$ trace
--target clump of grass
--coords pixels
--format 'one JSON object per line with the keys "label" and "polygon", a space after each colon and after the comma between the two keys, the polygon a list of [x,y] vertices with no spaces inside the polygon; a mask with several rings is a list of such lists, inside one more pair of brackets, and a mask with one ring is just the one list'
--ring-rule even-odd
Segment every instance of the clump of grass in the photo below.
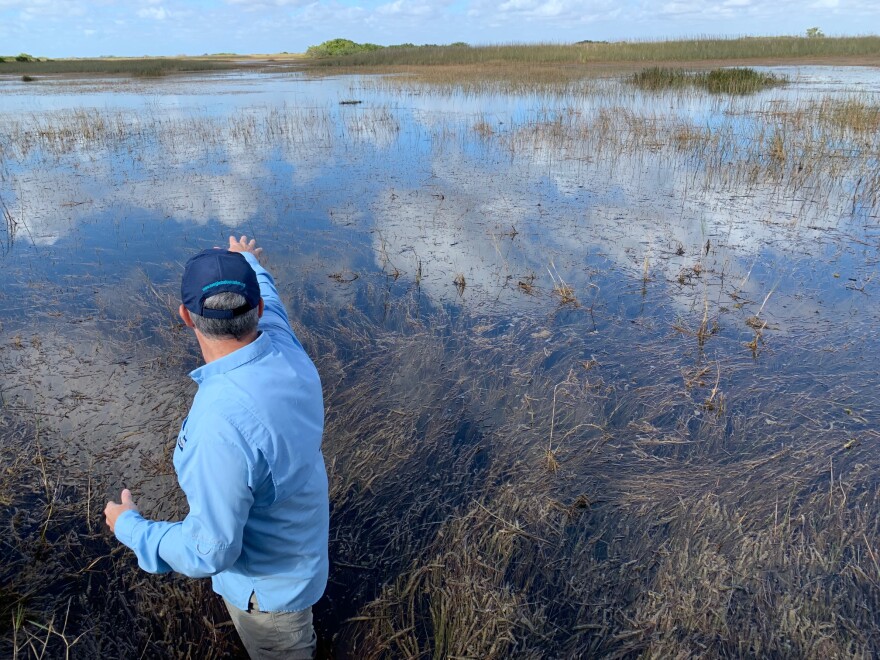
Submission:
{"label": "clump of grass", "polygon": [[778,165],[786,163],[787,153],[784,136],[779,132],[775,132],[769,142],[768,155],[771,162]]}
{"label": "clump of grass", "polygon": [[693,83],[693,76],[681,69],[677,69],[660,67],[652,67],[633,74],[630,79],[632,83],[639,88],[651,91],[655,91],[671,89],[679,89],[691,86]]}
{"label": "clump of grass", "polygon": [[562,304],[573,304],[578,303],[574,293],[574,289],[569,285],[564,283],[557,283],[553,289],[553,293],[559,297]]}
{"label": "clump of grass", "polygon": [[453,281],[456,287],[459,296],[462,296],[465,290],[466,286],[466,281],[465,277],[463,273],[457,273]]}
{"label": "clump of grass", "polygon": [[529,273],[529,274],[519,279],[517,285],[519,289],[528,295],[534,295],[534,283],[537,276],[533,273]]}
{"label": "clump of grass", "polygon": [[160,67],[145,67],[145,68],[133,70],[131,73],[132,76],[138,78],[156,78],[165,76],[169,71]]}
{"label": "clump of grass", "polygon": [[492,126],[486,120],[481,120],[476,122],[474,126],[474,130],[480,137],[485,138],[491,137],[494,133]]}
{"label": "clump of grass", "polygon": [[769,88],[786,85],[789,81],[785,77],[773,74],[759,72],[750,68],[727,68],[712,70],[704,74],[697,74],[697,84],[712,93],[745,94],[754,93]]}
{"label": "clump of grass", "polygon": [[714,69],[708,72],[688,72],[681,69],[658,67],[652,67],[633,74],[630,79],[631,83],[637,87],[650,91],[674,90],[692,87],[705,89],[711,93],[741,94],[750,94],[769,88],[787,84],[787,79],[781,76],[759,72],[750,68],[732,68]]}
{"label": "clump of grass", "polygon": [[853,97],[845,99],[823,99],[818,106],[817,111],[820,117],[828,121],[833,125],[841,128],[864,132],[872,132],[880,130],[880,105],[865,98]]}
{"label": "clump of grass", "polygon": [[573,287],[566,283],[562,277],[558,272],[554,264],[551,262],[552,271],[550,267],[547,269],[553,283],[552,291],[554,295],[558,296],[562,305],[577,304],[577,299]]}

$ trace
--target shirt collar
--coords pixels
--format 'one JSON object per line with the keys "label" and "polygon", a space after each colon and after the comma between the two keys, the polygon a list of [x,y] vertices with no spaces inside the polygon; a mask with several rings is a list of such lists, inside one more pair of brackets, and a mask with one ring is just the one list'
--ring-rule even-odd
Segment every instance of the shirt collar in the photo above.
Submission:
{"label": "shirt collar", "polygon": [[258,358],[270,350],[272,346],[270,338],[265,332],[261,332],[254,341],[221,358],[206,364],[192,371],[189,375],[199,385],[212,376],[224,374]]}

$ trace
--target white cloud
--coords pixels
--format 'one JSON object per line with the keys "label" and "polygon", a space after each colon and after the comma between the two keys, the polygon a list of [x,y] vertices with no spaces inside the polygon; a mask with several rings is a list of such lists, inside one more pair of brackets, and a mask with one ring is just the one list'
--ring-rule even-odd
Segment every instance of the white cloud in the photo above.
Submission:
{"label": "white cloud", "polygon": [[320,27],[326,32],[332,33],[337,37],[341,30],[363,24],[372,15],[371,11],[363,7],[357,6],[334,5],[330,6],[317,2],[313,2],[303,7],[299,19],[313,28]]}
{"label": "white cloud", "polygon": [[249,12],[253,12],[264,11],[282,8],[298,8],[313,4],[320,4],[312,0],[224,0],[226,5],[243,9]]}
{"label": "white cloud", "polygon": [[21,3],[14,2],[9,5],[14,8],[20,4],[21,16],[23,19],[30,20],[37,18],[73,18],[87,15],[88,8],[87,3],[75,0],[34,0],[33,2]]}
{"label": "white cloud", "polygon": [[682,15],[692,13],[697,13],[703,10],[700,2],[670,2],[662,5],[658,13],[662,15]]}
{"label": "white cloud", "polygon": [[146,18],[158,20],[164,20],[169,17],[169,13],[164,7],[160,6],[161,7],[149,7],[143,8],[137,11],[137,16],[141,18]]}
{"label": "white cloud", "polygon": [[487,0],[473,0],[467,14],[476,20],[489,21],[493,24],[500,25],[527,20],[537,25],[568,27],[574,25],[605,20],[612,20],[628,11],[625,3],[615,2],[608,0],[596,0],[592,2],[583,2],[579,0],[506,0],[500,4]]}
{"label": "white cloud", "polygon": [[376,12],[381,15],[394,16],[404,16],[423,17],[435,13],[435,8],[430,2],[408,2],[404,0],[396,0],[390,3],[381,5],[376,8]]}
{"label": "white cloud", "polygon": [[[803,33],[803,21],[816,22],[833,15],[840,9],[844,9],[853,15],[877,13],[878,9],[876,0],[816,0],[806,5],[799,0],[780,0],[773,2],[765,0],[674,0],[657,6],[652,3],[645,2],[639,3],[639,13],[643,19],[650,20],[651,17],[690,17],[691,20],[721,18],[734,20],[755,17],[773,18],[777,19],[773,26],[745,23],[743,32],[751,34]],[[803,12],[807,9],[817,13],[805,16]],[[861,29],[853,29],[850,33],[862,33]],[[729,28],[717,31],[721,33],[730,32]]]}

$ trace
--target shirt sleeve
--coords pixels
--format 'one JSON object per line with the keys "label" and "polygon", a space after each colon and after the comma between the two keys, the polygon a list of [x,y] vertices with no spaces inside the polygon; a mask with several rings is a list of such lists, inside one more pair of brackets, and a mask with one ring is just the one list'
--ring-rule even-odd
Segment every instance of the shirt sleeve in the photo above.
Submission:
{"label": "shirt sleeve", "polygon": [[136,553],[140,567],[147,572],[161,573],[173,570],[191,577],[209,577],[229,568],[241,554],[243,532],[253,500],[249,479],[250,470],[243,450],[223,436],[236,430],[230,425],[221,424],[212,428],[210,435],[196,435],[187,442],[178,470],[178,479],[187,499],[190,511],[183,521],[174,523],[150,521],[134,511],[126,511],[116,520],[115,536]]}
{"label": "shirt sleeve", "polygon": [[259,328],[276,337],[280,335],[286,338],[292,339],[297,346],[302,347],[291,327],[289,319],[276,287],[272,275],[262,266],[254,255],[244,251],[243,255],[256,273],[262,298],[264,302],[264,313],[259,323]]}

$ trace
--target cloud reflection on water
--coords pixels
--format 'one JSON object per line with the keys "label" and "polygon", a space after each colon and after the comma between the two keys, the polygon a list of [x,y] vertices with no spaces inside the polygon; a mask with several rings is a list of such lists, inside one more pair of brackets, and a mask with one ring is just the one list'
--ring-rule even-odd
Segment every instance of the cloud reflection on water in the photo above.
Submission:
{"label": "cloud reflection on water", "polygon": [[[535,108],[516,98],[417,96],[407,104],[338,106],[326,99],[344,94],[346,81],[327,81],[317,103],[243,105],[238,97],[226,113],[214,107],[209,114],[186,107],[154,106],[114,117],[123,138],[71,144],[66,153],[31,156],[9,165],[9,188],[4,198],[12,216],[21,219],[36,245],[53,246],[80,225],[108,218],[123,224],[137,218],[166,219],[203,226],[214,221],[230,229],[270,225],[308,205],[344,235],[352,227],[372,230],[371,250],[375,269],[391,266],[412,286],[418,274],[420,288],[434,300],[457,304],[480,304],[482,310],[534,308],[537,303],[517,283],[530,280],[545,295],[553,288],[553,277],[563,277],[585,304],[600,286],[618,291],[640,285],[646,273],[654,291],[660,289],[675,313],[689,313],[708,296],[721,305],[732,303],[718,289],[755,301],[773,291],[787,299],[789,320],[814,309],[818,292],[802,295],[800,270],[830,245],[826,235],[845,224],[851,202],[843,185],[818,192],[787,187],[781,180],[754,180],[740,176],[735,169],[707,174],[699,157],[637,136],[611,135],[612,148],[596,130],[581,139],[560,139],[553,126],[576,127],[582,117],[628,99],[646,112],[644,95],[613,93],[575,109],[570,100],[529,97]],[[730,131],[742,130],[737,118],[750,101],[688,98],[667,110],[684,125],[709,111],[729,123]],[[649,124],[668,111],[658,107],[647,116]],[[467,285],[461,294],[453,281],[460,273]],[[611,129],[635,130],[625,121]]]}
{"label": "cloud reflection on water", "polygon": [[[718,300],[720,287],[745,299],[761,301],[771,290],[787,299],[788,312],[777,314],[791,320],[815,309],[815,300],[804,308],[802,285],[794,271],[803,260],[813,260],[825,233],[839,226],[849,200],[839,195],[823,200],[796,199],[772,181],[764,184],[707,181],[684,160],[666,154],[618,153],[612,157],[566,157],[547,143],[504,162],[447,146],[432,157],[429,183],[415,188],[388,190],[376,203],[375,249],[384,249],[399,268],[412,275],[421,263],[422,287],[434,298],[454,303],[460,296],[451,281],[460,272],[468,283],[464,298],[475,296],[480,302],[497,301],[502,307],[531,305],[516,285],[524,276],[537,275],[536,284],[548,291],[554,286],[550,271],[555,269],[580,296],[592,297],[597,269],[612,267],[618,271],[617,279],[634,285],[642,280],[647,259],[649,280],[665,282],[670,301],[683,312],[702,302],[703,294]],[[769,268],[777,272],[773,280],[757,277],[758,272]],[[735,301],[725,295],[719,302],[732,305]]]}

